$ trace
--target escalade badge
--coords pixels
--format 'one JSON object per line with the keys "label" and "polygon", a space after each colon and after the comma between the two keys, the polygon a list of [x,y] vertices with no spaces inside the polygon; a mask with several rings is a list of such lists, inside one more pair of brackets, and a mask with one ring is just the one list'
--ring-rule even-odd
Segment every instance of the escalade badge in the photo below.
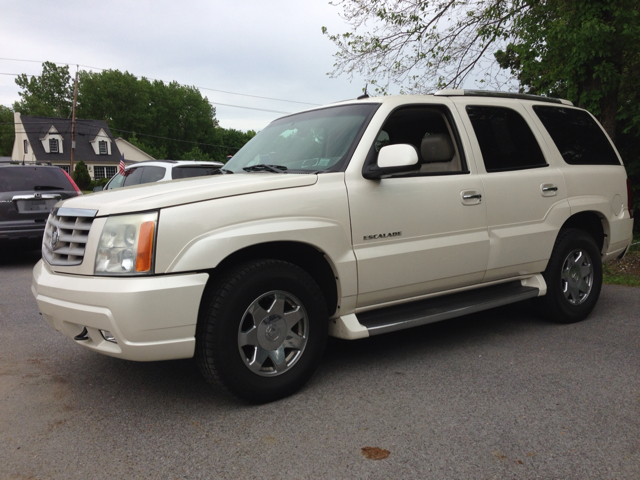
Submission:
{"label": "escalade badge", "polygon": [[59,226],[55,226],[50,239],[50,246],[52,251],[55,251],[59,238],[60,233],[59,232]]}
{"label": "escalade badge", "polygon": [[394,237],[398,237],[402,235],[402,231],[397,231],[399,232],[394,232],[378,234],[370,235],[365,235],[363,238],[364,241],[368,240],[381,239]]}

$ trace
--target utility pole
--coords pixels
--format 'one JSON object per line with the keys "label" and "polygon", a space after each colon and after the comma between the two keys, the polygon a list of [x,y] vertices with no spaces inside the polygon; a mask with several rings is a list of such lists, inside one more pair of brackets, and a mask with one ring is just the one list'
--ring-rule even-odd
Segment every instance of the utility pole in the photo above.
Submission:
{"label": "utility pole", "polygon": [[74,96],[73,100],[72,117],[71,145],[70,160],[70,174],[73,178],[74,166],[75,137],[76,113],[76,109],[78,86],[78,70],[79,66],[77,66],[77,70],[75,76]]}

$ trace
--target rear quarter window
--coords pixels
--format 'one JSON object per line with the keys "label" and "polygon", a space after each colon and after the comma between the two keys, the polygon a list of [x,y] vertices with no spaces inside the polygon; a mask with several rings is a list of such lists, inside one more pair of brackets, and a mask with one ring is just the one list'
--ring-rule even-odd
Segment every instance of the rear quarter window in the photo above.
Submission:
{"label": "rear quarter window", "polygon": [[620,165],[620,162],[608,138],[594,119],[586,111],[568,108],[535,105],[533,109],[554,142],[565,162],[572,165]]}

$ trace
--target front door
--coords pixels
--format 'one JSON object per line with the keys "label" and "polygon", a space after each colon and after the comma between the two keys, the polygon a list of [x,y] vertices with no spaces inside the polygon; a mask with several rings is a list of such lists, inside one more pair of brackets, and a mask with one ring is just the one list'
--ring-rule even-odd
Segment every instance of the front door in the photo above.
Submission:
{"label": "front door", "polygon": [[[460,138],[452,127],[453,118],[449,109],[443,106],[409,106],[397,110],[390,115],[379,134],[369,158],[387,144],[411,144],[416,147],[422,165],[420,171],[378,180],[365,180],[359,172],[347,172],[346,180],[351,216],[353,242],[358,268],[358,308],[375,305],[460,287],[480,282],[485,273],[489,252],[489,243],[482,180],[469,167]],[[434,135],[450,138],[453,151],[452,158],[436,158],[434,162],[422,147],[424,138]]]}

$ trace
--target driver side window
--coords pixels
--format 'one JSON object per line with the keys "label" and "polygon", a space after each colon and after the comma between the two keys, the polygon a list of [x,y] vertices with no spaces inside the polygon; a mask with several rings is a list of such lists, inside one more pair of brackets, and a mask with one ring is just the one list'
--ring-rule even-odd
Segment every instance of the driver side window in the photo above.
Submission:
{"label": "driver side window", "polygon": [[420,161],[420,167],[418,171],[397,176],[457,173],[467,172],[464,160],[457,145],[448,120],[440,108],[436,107],[414,106],[409,106],[398,109],[389,116],[374,143],[375,158],[384,146],[400,144],[409,144],[415,147]]}

